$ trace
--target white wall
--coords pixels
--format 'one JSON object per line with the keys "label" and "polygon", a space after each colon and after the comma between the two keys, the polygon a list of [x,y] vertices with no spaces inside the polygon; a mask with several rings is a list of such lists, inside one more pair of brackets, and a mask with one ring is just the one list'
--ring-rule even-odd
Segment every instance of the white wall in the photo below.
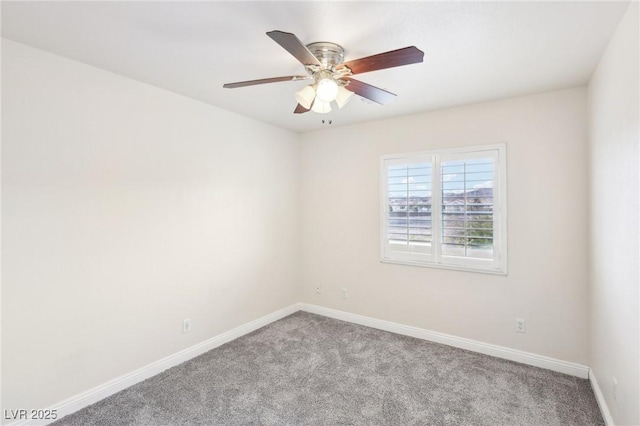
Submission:
{"label": "white wall", "polygon": [[[615,423],[619,425],[640,425],[640,414],[639,285],[639,232],[639,168],[640,164],[639,149],[640,128],[639,121],[639,54],[638,3],[634,1],[629,8],[607,48],[589,84],[590,164],[590,287],[591,366],[601,388]],[[617,399],[613,398],[613,377],[618,380]]]}
{"label": "white wall", "polygon": [[[303,301],[333,308],[579,363],[587,364],[587,223],[586,88],[576,88],[459,108],[397,118],[309,133],[302,136],[300,179]],[[502,276],[380,263],[379,244],[379,163],[380,155],[453,147],[493,144],[506,141],[508,165],[508,276]],[[527,320],[527,334],[515,333],[515,317]],[[349,298],[343,301],[340,289],[348,288]],[[314,294],[315,286],[322,286],[321,294]]]}
{"label": "white wall", "polygon": [[[297,203],[298,135],[125,78],[6,40],[2,43],[2,218],[3,222],[2,247],[2,372],[3,408],[43,408],[297,301]],[[184,317],[192,320],[192,332],[183,336],[180,328]]]}

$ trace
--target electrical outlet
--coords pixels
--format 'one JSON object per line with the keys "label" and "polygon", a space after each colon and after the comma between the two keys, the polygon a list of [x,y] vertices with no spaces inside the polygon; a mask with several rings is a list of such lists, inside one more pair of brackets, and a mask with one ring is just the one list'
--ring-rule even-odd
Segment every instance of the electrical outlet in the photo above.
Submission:
{"label": "electrical outlet", "polygon": [[182,325],[182,330],[183,334],[190,332],[191,328],[190,319],[184,319]]}
{"label": "electrical outlet", "polygon": [[315,289],[315,293],[317,294],[321,294],[321,288],[320,286],[316,286]]}
{"label": "electrical outlet", "polygon": [[522,333],[526,333],[526,324],[524,319],[516,319],[515,322],[515,331],[518,332]]}
{"label": "electrical outlet", "polygon": [[342,297],[343,299],[347,299],[348,297],[348,289],[346,288],[342,288]]}
{"label": "electrical outlet", "polygon": [[616,378],[614,377],[612,380],[612,393],[613,399],[617,401],[617,388],[618,382]]}

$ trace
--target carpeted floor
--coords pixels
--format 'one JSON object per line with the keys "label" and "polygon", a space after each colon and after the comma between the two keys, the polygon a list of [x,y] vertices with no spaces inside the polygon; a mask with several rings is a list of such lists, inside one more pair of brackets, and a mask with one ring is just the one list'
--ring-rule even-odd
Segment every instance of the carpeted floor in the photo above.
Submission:
{"label": "carpeted floor", "polygon": [[341,425],[347,424],[388,425],[600,425],[604,424],[588,381],[554,372],[303,312],[298,312],[131,387],[58,421],[55,425],[244,425],[248,424]]}

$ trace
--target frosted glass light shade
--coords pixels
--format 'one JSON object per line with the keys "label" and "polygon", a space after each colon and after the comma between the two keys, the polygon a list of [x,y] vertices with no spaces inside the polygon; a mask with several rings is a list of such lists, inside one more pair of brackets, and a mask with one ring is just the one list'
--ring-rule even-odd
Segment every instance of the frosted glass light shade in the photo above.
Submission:
{"label": "frosted glass light shade", "polygon": [[323,114],[327,113],[331,111],[331,107],[329,102],[324,102],[319,99],[319,97],[317,97],[311,109],[313,111],[317,113]]}
{"label": "frosted glass light shade", "polygon": [[335,100],[339,108],[342,108],[351,98],[354,94],[354,92],[348,90],[341,86],[338,88],[338,92],[336,97]]}
{"label": "frosted glass light shade", "polygon": [[315,91],[312,85],[309,85],[295,93],[295,97],[296,101],[306,109],[310,109],[313,101],[316,95]]}
{"label": "frosted glass light shade", "polygon": [[328,103],[336,99],[336,97],[338,94],[338,85],[333,78],[323,78],[317,83],[316,94],[318,99],[323,102]]}

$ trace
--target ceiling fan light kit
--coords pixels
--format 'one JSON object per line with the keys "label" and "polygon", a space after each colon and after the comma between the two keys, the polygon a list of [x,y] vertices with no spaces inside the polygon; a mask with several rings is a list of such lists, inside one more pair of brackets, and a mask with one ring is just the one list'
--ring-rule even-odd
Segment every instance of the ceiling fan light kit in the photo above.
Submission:
{"label": "ceiling fan light kit", "polygon": [[344,49],[340,45],[329,42],[316,42],[305,45],[293,34],[280,31],[271,31],[266,34],[303,64],[309,76],[295,76],[279,77],[223,84],[223,88],[233,88],[277,82],[313,79],[314,83],[303,88],[294,94],[298,104],[293,113],[298,114],[313,111],[321,114],[325,114],[331,111],[331,102],[335,101],[339,108],[344,107],[354,93],[362,97],[383,105],[395,99],[396,95],[387,91],[354,79],[351,75],[422,62],[424,53],[414,46],[383,53],[344,63]]}

